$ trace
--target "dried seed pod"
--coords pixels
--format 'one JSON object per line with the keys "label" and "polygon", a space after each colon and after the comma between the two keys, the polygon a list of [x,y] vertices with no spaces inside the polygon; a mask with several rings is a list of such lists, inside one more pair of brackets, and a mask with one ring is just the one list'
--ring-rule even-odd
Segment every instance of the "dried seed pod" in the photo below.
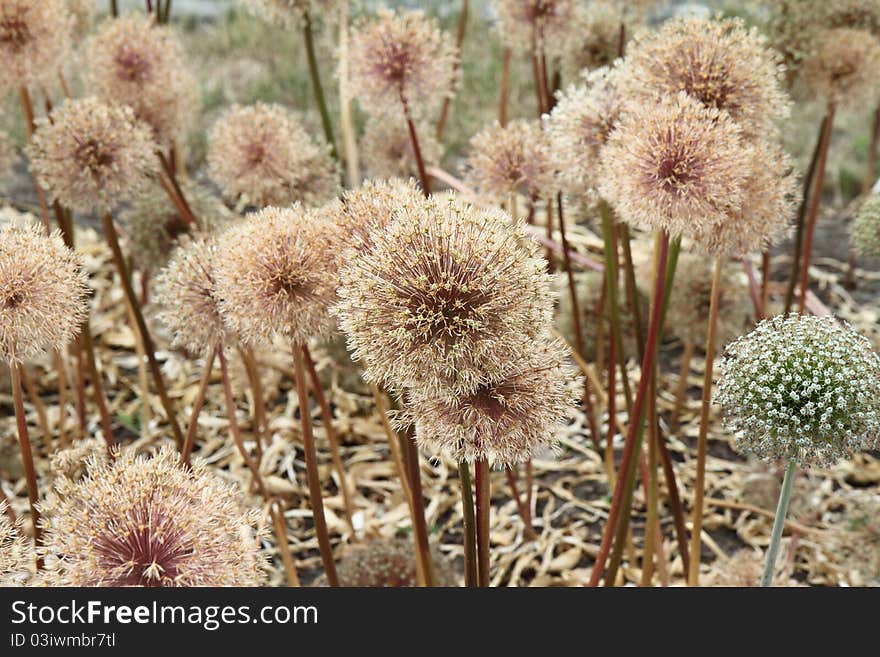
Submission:
{"label": "dried seed pod", "polygon": [[880,256],[880,197],[872,195],[865,200],[861,205],[852,226],[851,242],[853,250],[860,256],[875,257]]}
{"label": "dried seed pod", "polygon": [[73,28],[73,18],[69,12],[65,0],[4,0],[0,5],[0,62],[0,96],[4,96],[10,91],[40,83],[55,75],[70,47]]}

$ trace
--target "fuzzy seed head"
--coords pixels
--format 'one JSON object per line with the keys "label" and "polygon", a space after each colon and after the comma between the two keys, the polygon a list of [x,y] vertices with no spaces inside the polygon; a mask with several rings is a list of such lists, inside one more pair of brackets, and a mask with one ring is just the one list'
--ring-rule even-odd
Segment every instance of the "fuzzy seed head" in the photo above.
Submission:
{"label": "fuzzy seed head", "polygon": [[880,39],[865,30],[850,28],[831,28],[816,35],[818,46],[814,54],[804,60],[802,68],[803,78],[814,96],[841,107],[857,107],[864,103],[875,103],[877,98],[876,81],[880,71]]}
{"label": "fuzzy seed head", "polygon": [[142,586],[147,587],[256,586],[262,583],[261,561],[252,529],[253,515],[242,511],[240,490],[225,483],[199,463],[187,470],[178,465],[179,453],[166,446],[150,458],[135,456],[130,450],[107,462],[91,462],[86,477],[79,482],[60,481],[57,492],[60,499],[49,520],[45,539],[45,552],[56,560],[48,581],[61,586]]}
{"label": "fuzzy seed head", "polygon": [[880,257],[880,196],[871,195],[861,204],[852,226],[851,243],[857,255],[870,257]]}
{"label": "fuzzy seed head", "polygon": [[601,154],[602,172],[599,183],[599,191],[617,211],[621,219],[632,225],[652,229],[663,229],[674,235],[685,234],[723,223],[728,216],[738,211],[743,202],[743,186],[751,171],[753,149],[741,137],[741,129],[726,112],[706,107],[686,94],[682,93],[655,103],[631,104],[623,113]]}
{"label": "fuzzy seed head", "polygon": [[752,169],[744,184],[742,206],[731,213],[726,221],[706,229],[696,228],[692,235],[698,250],[714,255],[728,254],[737,257],[767,249],[776,243],[788,233],[796,211],[795,199],[798,192],[798,180],[792,160],[779,145],[762,140],[753,141]]}
{"label": "fuzzy seed head", "polygon": [[47,236],[41,226],[34,224],[27,226],[8,225],[0,228],[0,362],[21,362],[45,351],[64,348],[77,333],[87,314],[87,300],[88,288],[80,259],[66,247],[58,232]]}
{"label": "fuzzy seed head", "polygon": [[531,199],[537,199],[543,194],[553,193],[555,186],[555,164],[549,140],[539,121],[515,120],[502,127],[497,123],[483,130],[472,138],[466,176],[469,185],[475,188],[486,198],[498,201],[507,200],[510,195],[520,193]]}
{"label": "fuzzy seed head", "polygon": [[145,189],[157,167],[156,146],[147,127],[136,119],[130,107],[106,104],[94,97],[66,101],[52,112],[51,120],[41,119],[28,151],[35,176],[51,197],[63,205],[79,212],[108,211],[120,203],[132,199]]}
{"label": "fuzzy seed head", "polygon": [[215,266],[218,257],[216,242],[211,236],[190,241],[179,248],[167,266],[156,280],[158,301],[162,308],[160,318],[172,332],[174,345],[196,353],[204,352],[225,342],[226,332],[216,288]]}
{"label": "fuzzy seed head", "polygon": [[271,207],[249,215],[243,223],[228,230],[219,237],[216,266],[217,288],[221,311],[227,325],[243,340],[250,343],[268,343],[279,335],[296,344],[305,344],[309,339],[326,335],[332,324],[327,311],[334,298],[337,239],[334,225],[316,211],[307,211],[299,205],[284,209]]}
{"label": "fuzzy seed head", "polygon": [[334,195],[338,187],[338,172],[327,145],[314,142],[294,114],[280,105],[259,103],[252,106],[232,106],[216,123],[209,134],[208,173],[230,199],[246,201],[254,205],[287,205],[297,202],[313,205],[321,203]]}
{"label": "fuzzy seed head", "polygon": [[552,446],[571,411],[575,408],[582,393],[582,381],[577,369],[570,364],[568,351],[560,341],[550,341],[542,337],[524,350],[517,359],[501,363],[495,369],[491,378],[470,393],[462,394],[452,390],[413,389],[406,397],[404,419],[416,425],[416,439],[421,447],[431,454],[444,453],[459,462],[479,459],[506,466],[526,461],[539,452]]}
{"label": "fuzzy seed head", "polygon": [[577,24],[578,3],[573,0],[493,0],[492,5],[499,17],[498,31],[505,45],[517,49],[528,48],[529,52],[543,52],[548,55],[558,55],[565,51],[565,45],[572,37]]}
{"label": "fuzzy seed head", "polygon": [[[338,561],[337,570],[340,586],[345,587],[378,588],[405,588],[418,586],[414,545],[412,539],[396,538],[394,539],[373,539],[365,545],[354,547]],[[432,546],[431,553],[435,573],[436,585],[443,587],[453,587],[457,585],[457,578],[451,563],[436,547]],[[322,576],[319,580],[322,586],[326,586],[326,578]]]}
{"label": "fuzzy seed head", "polygon": [[737,433],[738,448],[763,460],[789,459],[804,466],[833,464],[853,451],[868,447],[880,434],[880,359],[871,349],[869,341],[847,325],[840,326],[833,318],[790,314],[763,321],[750,333],[727,346],[722,362],[717,401],[724,407],[726,427]]}
{"label": "fuzzy seed head", "polygon": [[740,19],[706,20],[695,18],[685,18],[667,22],[656,32],[644,33],[633,40],[627,55],[627,90],[636,97],[644,99],[684,92],[708,108],[725,111],[750,135],[760,135],[772,128],[775,122],[789,115],[790,102],[783,90],[784,69],[765,37],[754,28],[748,29]]}
{"label": "fuzzy seed head", "polygon": [[153,16],[129,13],[117,18],[105,20],[87,44],[87,63],[86,80],[90,88],[102,99],[131,106],[137,117],[151,126],[160,142],[167,143],[183,137],[194,115],[198,100],[196,79],[187,65],[187,56],[175,32],[169,27],[156,24]]}
{"label": "fuzzy seed head", "polygon": [[619,118],[623,107],[623,98],[619,92],[620,80],[620,69],[603,67],[585,76],[586,84],[578,86],[571,85],[565,93],[558,96],[558,101],[549,117],[544,117],[552,151],[559,160],[559,178],[566,190],[574,193],[582,192],[596,184],[600,151],[607,141]]}
{"label": "fuzzy seed head", "polygon": [[396,209],[422,207],[424,203],[424,196],[412,178],[406,180],[394,178],[387,180],[365,180],[359,188],[347,190],[343,195],[335,217],[335,221],[340,232],[340,242],[353,250],[352,254],[343,257],[348,260],[354,259],[372,244],[371,238],[375,231],[383,231],[386,226],[393,221]]}
{"label": "fuzzy seed head", "polygon": [[0,96],[4,96],[9,92],[23,86],[29,86],[42,82],[55,75],[63,59],[70,49],[73,26],[73,19],[66,6],[66,0],[3,0],[0,5]]}
{"label": "fuzzy seed head", "polygon": [[[565,64],[574,73],[594,70],[601,67],[611,66],[617,58],[620,50],[621,24],[625,22],[625,17],[620,8],[614,2],[607,0],[595,0],[586,7],[576,12],[574,29],[570,31],[569,38],[570,42],[563,54]],[[624,31],[624,39],[630,31],[631,26],[626,24]]]}
{"label": "fuzzy seed head", "polygon": [[457,70],[458,53],[451,36],[440,30],[435,20],[427,17],[420,11],[393,12],[382,8],[373,19],[363,18],[354,26],[349,45],[349,59],[350,91],[369,113],[399,112],[403,98],[412,111],[421,116],[428,115],[443,99],[452,95],[458,75]]}
{"label": "fuzzy seed head", "polygon": [[20,519],[13,525],[7,514],[8,504],[4,500],[0,505],[0,586],[12,586],[18,584],[17,580],[22,578],[24,574],[28,572],[30,567],[29,562],[33,561],[33,554],[28,543],[23,537]]}
{"label": "fuzzy seed head", "polygon": [[545,263],[537,254],[534,244],[501,210],[473,208],[451,195],[442,199],[433,198],[419,205],[393,207],[394,220],[382,231],[374,231],[369,248],[340,271],[339,304],[334,310],[354,358],[365,362],[365,378],[396,389],[415,387],[428,391],[441,384],[466,395],[492,378],[503,364],[515,358],[551,319],[553,301]]}
{"label": "fuzzy seed head", "polygon": [[[384,116],[372,116],[367,120],[359,149],[365,170],[374,178],[407,178],[418,175],[418,168],[409,133],[403,117],[395,122]],[[436,139],[429,123],[420,120],[416,126],[421,153],[425,166],[431,166],[438,163],[442,154],[442,146]]]}
{"label": "fuzzy seed head", "polygon": [[313,22],[319,16],[326,21],[335,19],[341,9],[345,8],[348,4],[348,0],[242,0],[244,4],[250,12],[268,22],[290,29],[302,29],[306,16]]}

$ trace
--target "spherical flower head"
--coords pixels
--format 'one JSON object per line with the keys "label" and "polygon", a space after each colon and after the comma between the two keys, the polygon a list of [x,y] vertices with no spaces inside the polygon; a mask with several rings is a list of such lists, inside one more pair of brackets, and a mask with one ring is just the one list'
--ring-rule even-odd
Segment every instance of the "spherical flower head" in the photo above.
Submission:
{"label": "spherical flower head", "polygon": [[[180,238],[190,232],[186,220],[160,184],[156,183],[135,198],[119,215],[127,233],[130,255],[136,267],[143,270],[158,270],[165,266],[177,245]],[[190,180],[180,179],[179,184],[196,219],[200,233],[204,235],[211,235],[224,229],[238,216],[231,211],[207,188]]]}
{"label": "spherical flower head", "polygon": [[314,142],[293,113],[279,105],[258,103],[252,106],[233,106],[217,120],[209,135],[209,146],[207,159],[209,176],[219,185],[227,196],[235,200],[242,199],[255,205],[287,205],[297,201],[311,205],[322,202],[334,194],[338,186],[338,173],[328,147]]}
{"label": "spherical flower head", "polygon": [[228,230],[219,237],[219,256],[216,263],[217,289],[222,314],[228,326],[246,342],[267,343],[279,335],[296,344],[305,344],[309,339],[325,335],[333,324],[327,311],[334,298],[336,255],[338,248],[335,227],[314,211],[307,211],[299,205],[284,209],[271,207],[249,215],[243,223]]}
{"label": "spherical flower head", "polygon": [[714,255],[730,255],[737,257],[767,249],[776,243],[788,233],[796,211],[795,200],[798,193],[798,180],[792,160],[779,145],[763,140],[752,141],[753,150],[752,169],[744,184],[742,206],[730,214],[726,221],[707,228],[698,227],[692,234],[696,248],[700,251]]}
{"label": "spherical flower head", "polygon": [[104,100],[132,106],[137,117],[152,127],[159,141],[169,143],[183,137],[197,106],[197,81],[185,62],[189,61],[178,38],[171,28],[157,24],[153,16],[134,13],[129,13],[117,18],[105,20],[87,45],[87,63],[86,80],[89,88]]}
{"label": "spherical flower head", "polygon": [[717,400],[725,409],[725,424],[737,434],[739,449],[764,460],[789,459],[803,465],[827,465],[867,446],[880,435],[880,359],[871,349],[870,342],[847,325],[840,325],[832,318],[790,314],[763,321],[750,333],[727,346],[722,362]]}
{"label": "spherical flower head", "polygon": [[8,503],[4,501],[0,503],[0,586],[12,586],[18,584],[18,579],[24,579],[30,568],[29,562],[33,562],[33,554],[28,543],[24,538],[22,531],[20,518],[16,523],[12,523],[7,515],[8,509]]}
{"label": "spherical flower head", "polygon": [[0,228],[0,362],[20,362],[48,350],[63,349],[78,332],[87,314],[87,300],[88,288],[80,259],[65,244],[58,233],[47,236],[41,226],[34,224],[21,227],[10,225]]}
{"label": "spherical flower head", "polygon": [[[631,26],[625,24],[626,19],[621,7],[608,0],[596,0],[584,8],[579,8],[575,15],[573,29],[567,31],[569,42],[563,54],[565,64],[575,75],[583,71],[590,71],[613,64],[620,52],[620,37],[626,38]],[[621,33],[621,24],[626,26]]]}
{"label": "spherical flower head", "polygon": [[335,221],[339,231],[341,244],[354,252],[350,255],[344,253],[343,258],[349,260],[355,258],[372,244],[372,237],[377,231],[381,232],[394,219],[395,209],[422,207],[425,203],[424,196],[413,179],[392,178],[387,180],[365,180],[359,188],[346,190],[337,206]]}
{"label": "spherical flower head", "polygon": [[626,77],[628,92],[642,99],[685,92],[707,107],[725,111],[750,135],[759,135],[772,128],[774,122],[788,115],[790,102],[783,90],[784,70],[777,55],[756,28],[748,29],[740,19],[705,20],[697,18],[683,18],[667,22],[658,31],[638,35],[630,45],[627,56],[628,73]]}
{"label": "spherical flower head", "polygon": [[880,196],[871,195],[860,206],[852,226],[851,242],[853,249],[857,255],[871,257],[880,257]]}
{"label": "spherical flower head", "polygon": [[454,390],[414,388],[406,394],[404,419],[416,423],[416,439],[422,448],[433,454],[443,453],[457,461],[472,463],[477,459],[507,466],[526,461],[541,451],[551,447],[582,394],[582,381],[578,370],[570,363],[568,351],[560,341],[552,341],[542,338],[523,348],[516,358],[496,365],[491,378],[469,393],[463,394]]}
{"label": "spherical flower head", "polygon": [[413,112],[423,116],[428,115],[444,98],[452,96],[457,78],[458,51],[449,34],[440,30],[435,20],[427,17],[420,11],[394,12],[381,8],[373,19],[362,18],[353,29],[349,45],[348,58],[351,93],[369,113],[385,113],[399,110],[404,100]]}
{"label": "spherical flower head", "polygon": [[196,353],[204,352],[223,343],[227,333],[221,312],[216,286],[215,268],[218,257],[216,239],[209,237],[199,237],[180,247],[157,279],[157,300],[162,308],[160,318],[172,332],[174,345]]}
{"label": "spherical flower head", "polygon": [[617,211],[621,219],[632,225],[653,229],[664,229],[675,236],[721,224],[741,207],[744,200],[743,187],[751,171],[753,149],[742,138],[741,129],[726,112],[706,107],[682,91],[676,96],[659,101],[627,105],[601,154],[602,169],[598,189]]}
{"label": "spherical flower head", "polygon": [[492,5],[499,17],[498,31],[505,45],[518,49],[526,48],[531,52],[543,52],[548,55],[558,55],[565,51],[565,46],[571,39],[577,26],[576,22],[578,3],[573,0],[493,0]]}
{"label": "spherical flower head", "polygon": [[136,119],[130,107],[106,104],[94,97],[66,101],[52,112],[51,120],[41,119],[28,151],[35,176],[53,199],[74,210],[87,213],[96,208],[100,211],[108,211],[120,203],[132,199],[148,186],[150,177],[157,170],[156,147],[148,127]]}
{"label": "spherical flower head", "polygon": [[241,508],[241,491],[223,481],[197,462],[190,468],[181,468],[177,451],[164,446],[153,457],[136,456],[130,450],[109,461],[89,463],[87,476],[77,483],[61,479],[57,492],[60,499],[49,518],[45,539],[45,552],[54,568],[49,574],[49,582],[63,586],[142,586],[146,587],[207,586],[256,586],[262,583],[261,558],[251,529],[254,518]]}
{"label": "spherical flower head", "polygon": [[466,167],[468,184],[476,189],[487,198],[500,201],[508,199],[511,194],[520,193],[533,200],[554,191],[556,165],[548,138],[539,121],[515,120],[503,126],[497,123],[483,130],[471,139],[469,156]]}
{"label": "spherical flower head", "polygon": [[20,87],[39,83],[55,75],[70,47],[73,27],[73,19],[66,6],[66,0],[4,0],[0,5],[0,83],[0,96]]}
{"label": "spherical flower head", "polygon": [[307,16],[313,22],[320,15],[325,21],[335,19],[341,9],[347,6],[347,0],[242,0],[245,5],[251,13],[271,23],[290,29],[301,29]]}
{"label": "spherical flower head", "polygon": [[[714,262],[701,254],[681,253],[679,257],[665,323],[667,331],[684,342],[693,344],[701,348],[705,347],[707,339],[707,319],[710,309],[712,281]],[[723,269],[720,284],[719,308],[716,339],[718,344],[726,344],[742,334],[746,328],[753,326],[753,308],[747,285],[742,279],[738,269],[728,266]],[[646,266],[638,270],[638,284],[646,293],[652,289],[653,266]]]}
{"label": "spherical flower head", "polygon": [[91,30],[98,8],[95,0],[67,0],[67,5],[73,19],[73,34],[76,39],[81,38]]}
{"label": "spherical flower head", "polygon": [[880,39],[865,30],[850,28],[830,28],[822,31],[817,37],[818,46],[815,53],[805,59],[802,69],[803,78],[813,95],[839,107],[857,107],[864,103],[874,103],[877,97],[876,80],[880,71]]}
{"label": "spherical flower head", "polygon": [[413,387],[432,389],[440,384],[467,394],[491,378],[501,365],[516,357],[551,319],[553,302],[545,261],[539,257],[533,242],[501,210],[473,208],[451,195],[445,198],[433,198],[420,205],[394,207],[394,220],[382,231],[374,231],[369,248],[340,271],[339,303],[334,310],[355,359],[365,361],[365,378],[398,389]]}
{"label": "spherical flower head", "polygon": [[587,187],[595,184],[597,178],[599,154],[617,123],[623,108],[623,98],[619,92],[620,80],[620,69],[603,67],[586,75],[586,85],[571,85],[566,92],[558,96],[558,100],[549,117],[544,117],[552,151],[559,160],[559,179],[568,192],[585,192]]}
{"label": "spherical flower head", "polygon": [[[359,149],[364,167],[368,174],[376,178],[407,178],[418,175],[418,168],[407,126],[402,117],[396,121],[384,116],[374,115],[367,120]],[[432,166],[439,162],[442,152],[442,147],[435,137],[430,125],[425,121],[419,121],[416,127],[421,153],[425,166]]]}
{"label": "spherical flower head", "polygon": [[[412,539],[396,538],[394,539],[374,539],[363,545],[352,548],[337,562],[337,573],[341,587],[377,588],[405,588],[418,586],[414,545]],[[431,553],[434,569],[436,586],[452,587],[457,585],[457,578],[451,563],[436,547],[432,546]],[[322,586],[326,586],[326,577],[320,577],[319,582]]]}

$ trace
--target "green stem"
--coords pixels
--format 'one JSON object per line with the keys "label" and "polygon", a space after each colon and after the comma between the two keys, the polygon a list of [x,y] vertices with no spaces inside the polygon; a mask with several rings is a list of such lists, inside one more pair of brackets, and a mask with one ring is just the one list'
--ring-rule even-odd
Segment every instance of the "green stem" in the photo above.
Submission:
{"label": "green stem", "polygon": [[463,515],[463,536],[465,571],[465,583],[467,587],[477,587],[477,579],[476,533],[474,503],[470,470],[467,462],[462,461],[459,465],[459,474],[461,490]]}
{"label": "green stem", "polygon": [[320,114],[324,133],[327,142],[330,146],[333,159],[338,159],[331,121],[321,81],[315,52],[312,26],[310,17],[308,13],[304,13],[304,22],[303,31],[310,76],[314,93]]}
{"label": "green stem", "polygon": [[773,524],[770,542],[766,556],[764,572],[761,582],[762,588],[771,586],[782,535],[790,500],[792,485],[796,468],[796,462],[792,460],[787,463]]}

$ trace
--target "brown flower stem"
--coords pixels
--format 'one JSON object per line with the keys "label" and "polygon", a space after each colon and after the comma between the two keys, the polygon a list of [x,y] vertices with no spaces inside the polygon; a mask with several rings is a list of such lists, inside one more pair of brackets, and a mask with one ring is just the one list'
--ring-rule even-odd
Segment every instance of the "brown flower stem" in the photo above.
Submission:
{"label": "brown flower stem", "polygon": [[548,69],[547,65],[546,52],[543,46],[541,46],[539,54],[539,61],[541,72],[542,87],[544,95],[544,103],[545,113],[549,113],[553,109],[554,101],[551,87],[552,87],[548,74]]}
{"label": "brown flower stem", "polygon": [[[151,0],[145,0],[145,12],[149,14],[153,12],[153,9]],[[160,1],[162,0],[156,0],[158,1],[156,2]]]}
{"label": "brown flower stem", "polygon": [[315,51],[312,24],[309,12],[303,12],[303,35],[307,58],[309,73],[315,98],[321,118],[325,138],[331,149],[332,158],[339,160],[331,121],[322,85]]}
{"label": "brown flower stem", "polygon": [[857,257],[854,250],[850,249],[848,256],[847,270],[844,284],[847,289],[853,289],[856,287],[855,272],[857,261]]}
{"label": "brown flower stem", "polygon": [[330,539],[325,517],[310,410],[303,359],[303,348],[298,344],[293,344],[292,347],[297,396],[299,404],[300,418],[309,494],[309,502],[312,510],[314,527],[318,540],[321,556],[328,582],[331,587],[340,586],[334,563]]}
{"label": "brown flower stem", "polygon": [[686,572],[689,567],[688,537],[684,517],[684,513],[673,465],[665,439],[660,434],[658,443],[662,466],[668,492],[669,503],[672,514],[677,546],[682,560],[683,568]]}
{"label": "brown flower stem", "polygon": [[287,581],[288,587],[300,587],[301,585],[291,553],[289,543],[287,537],[287,525],[280,502],[275,499],[270,505],[270,513],[272,517],[274,530]]}
{"label": "brown flower stem", "polygon": [[417,133],[407,101],[401,90],[400,98],[408,131],[416,162],[423,193],[426,197],[430,197],[431,191],[430,180],[426,171],[421,149],[419,143]]}
{"label": "brown flower stem", "polygon": [[58,441],[62,447],[66,447],[69,443],[66,428],[67,417],[68,385],[66,370],[64,360],[61,351],[56,350],[53,354],[54,365],[58,376],[58,398],[59,416],[57,425]]}
{"label": "brown flower stem", "polygon": [[107,405],[106,397],[101,377],[98,371],[90,323],[87,317],[81,330],[82,348],[91,380],[94,401],[98,409],[104,439],[109,452],[115,445],[115,441],[110,414]]}
{"label": "brown flower stem", "polygon": [[349,69],[349,8],[348,3],[341,3],[339,10],[339,58],[338,82],[340,109],[340,120],[344,153],[349,187],[356,187],[360,182],[361,178],[360,174],[356,133],[352,113],[351,95],[349,89],[350,82]]}
{"label": "brown flower stem", "polygon": [[[560,240],[562,245],[563,259],[567,280],[572,316],[572,328],[575,338],[575,344],[580,356],[585,357],[585,352],[583,334],[581,326],[581,319],[575,280],[571,262],[570,251],[567,239],[565,225],[562,194],[560,191],[557,195],[557,205],[560,234]],[[551,220],[548,216],[548,225],[553,225]]]}
{"label": "brown flower stem", "polygon": [[[40,515],[38,508],[39,498],[36,473],[24,406],[21,376],[21,365],[11,361],[10,368],[12,379],[12,390],[19,445],[26,478],[35,544],[40,547],[42,533],[39,521]],[[39,570],[42,566],[42,560],[38,559],[37,566]]]}
{"label": "brown flower stem", "polygon": [[252,350],[248,347],[240,347],[238,349],[252,393],[254,412],[253,422],[255,429],[254,433],[256,441],[257,463],[262,461],[262,446],[264,442],[268,445],[265,399],[257,363]]}
{"label": "brown flower stem", "polygon": [[50,431],[45,406],[33,381],[28,374],[23,365],[20,372],[22,382],[37,416],[37,421],[46,443],[50,443],[52,435]]}
{"label": "brown flower stem", "polygon": [[607,404],[608,426],[604,451],[604,461],[606,472],[609,478],[609,488],[613,488],[616,480],[616,474],[614,468],[614,448],[613,441],[615,434],[616,402],[616,341],[612,340],[609,342],[608,355],[608,383]]}
{"label": "brown flower stem", "polygon": [[619,236],[624,256],[624,275],[627,303],[632,316],[634,333],[639,351],[638,353],[640,360],[643,354],[644,342],[643,338],[637,288],[635,280],[635,272],[632,254],[630,233],[628,225],[624,223],[618,223]]}
{"label": "brown flower stem", "polygon": [[509,81],[510,79],[510,66],[512,53],[510,47],[505,47],[502,56],[502,65],[499,99],[498,119],[499,123],[503,128],[507,123],[507,118],[510,89]]}
{"label": "brown flower stem", "polygon": [[[387,408],[381,392],[376,384],[372,383],[370,385],[376,407],[379,412],[383,428],[387,437],[394,464],[401,482],[402,488],[410,508],[410,512],[412,517],[412,494],[404,460],[397,434],[394,431],[389,422],[387,414]],[[415,524],[414,518],[412,519],[413,527]]]}
{"label": "brown flower stem", "polygon": [[117,0],[110,0],[110,13],[113,18],[118,17],[119,14]]}
{"label": "brown flower stem", "polygon": [[761,292],[758,284],[756,278],[752,264],[747,257],[743,257],[741,261],[743,266],[744,271],[747,277],[749,292],[756,318],[759,320],[764,319],[766,310],[761,298]]}
{"label": "brown flower stem", "polygon": [[688,578],[688,586],[698,586],[701,549],[701,536],[705,489],[705,470],[708,441],[708,429],[713,380],[713,366],[715,357],[721,281],[724,261],[722,255],[716,258],[712,282],[709,313],[704,375],[702,389],[701,411],[697,447],[696,474],[695,478],[690,553],[693,557],[689,563]]}
{"label": "brown flower stem", "polygon": [[111,215],[104,212],[102,219],[104,233],[111,250],[114,264],[118,273],[127,303],[131,306],[137,326],[142,338],[151,373],[175,440],[179,448],[183,446],[183,436],[177,421],[173,404],[167,392],[164,380],[155,357],[155,347],[135,295],[121,249]]}
{"label": "brown flower stem", "polygon": [[75,383],[76,395],[76,411],[79,430],[78,437],[86,436],[87,431],[85,381],[85,368],[83,362],[83,353],[85,349],[82,333],[77,340],[77,344],[75,348],[76,370],[76,379]]}
{"label": "brown flower stem", "polygon": [[490,580],[490,561],[489,557],[490,541],[489,531],[490,511],[490,476],[488,462],[484,460],[475,460],[476,514],[477,543],[478,563],[478,579],[480,587],[488,587]]}
{"label": "brown flower stem", "polygon": [[461,489],[463,516],[463,538],[465,582],[466,587],[474,587],[478,586],[476,543],[476,530],[475,511],[470,470],[467,462],[461,461],[459,465],[459,476]]}
{"label": "brown flower stem", "polygon": [[262,477],[256,465],[247,452],[237,419],[235,403],[228,371],[228,367],[222,343],[216,351],[220,366],[224,393],[224,397],[230,429],[234,442],[246,466],[250,471],[259,492],[266,502],[270,502],[271,500]]}
{"label": "brown flower stem", "polygon": [[[547,241],[551,243],[553,236],[553,229],[554,203],[552,197],[551,197],[546,200],[546,210],[545,233]],[[554,274],[556,270],[556,264],[553,258],[553,252],[551,248],[547,247],[545,254],[545,258],[547,262],[547,270],[549,274]]]}
{"label": "brown flower stem", "polygon": [[820,152],[822,148],[829,116],[826,114],[821,121],[815,145],[807,171],[804,177],[802,195],[798,210],[795,235],[792,253],[792,259],[785,299],[785,314],[789,313],[793,303],[795,287],[799,277],[802,250],[805,218],[814,176],[816,171]]}
{"label": "brown flower stem", "polygon": [[[461,10],[458,19],[456,37],[456,48],[460,54],[465,35],[467,26],[469,5],[468,0],[462,0]],[[437,141],[441,143],[451,103],[451,96],[448,95],[444,97],[437,124],[436,135]],[[453,70],[457,72],[461,62],[457,58]]]}
{"label": "brown flower stem", "polygon": [[761,314],[765,316],[769,300],[769,288],[771,269],[771,263],[769,250],[764,250],[762,253],[762,275],[760,292],[761,308]]}
{"label": "brown flower stem", "polygon": [[510,465],[505,468],[506,478],[511,491],[511,495],[515,502],[522,522],[524,526],[524,539],[530,541],[536,539],[536,534],[531,524],[530,511],[528,507],[529,502],[528,498],[522,499],[519,493],[517,483],[517,473]]}
{"label": "brown flower stem", "polygon": [[191,227],[198,227],[198,222],[180,186],[171,160],[159,149],[157,154],[162,170],[167,177],[167,181],[160,173],[159,178],[161,184],[172,202],[186,223]]}
{"label": "brown flower stem", "polygon": [[[638,458],[634,458],[641,452],[646,397],[659,341],[662,313],[665,303],[665,282],[661,272],[667,272],[667,263],[669,252],[669,236],[665,231],[661,234],[657,247],[655,293],[653,297],[650,322],[646,340],[646,347],[641,369],[642,374],[630,418],[630,422],[619,469],[620,474],[615,484],[609,515],[591,576],[590,585],[597,586],[606,564],[616,530],[622,530],[624,540],[617,540],[617,546],[622,549],[627,531],[629,506],[624,500],[631,500]],[[615,581],[616,568],[609,568],[606,578],[606,586],[611,584]],[[627,515],[626,519],[622,520],[622,515]]]}
{"label": "brown flower stem", "polygon": [[[149,403],[149,375],[145,355],[145,349],[143,341],[139,332],[135,331],[135,347],[138,363],[138,374],[139,384],[142,392],[141,407],[141,425],[142,437],[146,437],[149,425],[151,421],[152,417],[151,407]],[[136,325],[136,319],[131,309],[131,304],[126,304],[126,308],[129,319],[129,324],[132,326]]]}
{"label": "brown flower stem", "polygon": [[321,409],[322,423],[325,429],[331,453],[331,457],[339,479],[339,487],[342,494],[347,522],[354,532],[353,518],[354,514],[354,508],[348,480],[341,456],[338,437],[332,423],[332,415],[330,407],[324,394],[316,368],[308,347],[304,345],[303,352],[305,364],[309,374],[313,394]]}
{"label": "brown flower stem", "polygon": [[821,199],[827,160],[835,109],[833,105],[829,105],[826,116],[827,120],[823,136],[810,203],[805,220],[805,232],[799,286],[800,298],[799,308],[802,314],[805,310],[807,292],[809,287],[809,268],[811,259],[813,240]]}
{"label": "brown flower stem", "polygon": [[534,482],[534,476],[532,459],[530,457],[525,464],[525,499],[526,525],[534,531],[532,524],[532,514],[531,509],[532,505]]}
{"label": "brown flower stem", "polygon": [[193,449],[198,428],[198,418],[205,400],[207,388],[209,383],[217,353],[217,346],[213,345],[206,356],[205,363],[199,385],[190,416],[187,432],[181,452],[180,460],[180,464],[188,466]]}
{"label": "brown flower stem", "polygon": [[[660,438],[656,404],[649,404],[648,413],[648,445],[647,476],[646,514],[642,563],[641,586],[650,586],[653,578],[654,568],[655,548],[662,548],[662,541],[655,541],[659,528],[659,488],[657,468],[658,464],[658,446]],[[657,390],[657,370],[655,365],[649,386],[649,397],[656,400]]]}
{"label": "brown flower stem", "polygon": [[406,461],[413,498],[414,535],[417,552],[420,556],[425,580],[424,586],[433,587],[436,581],[432,557],[430,551],[429,537],[425,514],[424,502],[422,492],[419,454],[413,437],[408,434],[412,432],[411,426],[409,432],[405,437]]}
{"label": "brown flower stem", "polygon": [[605,371],[606,365],[606,343],[607,297],[608,287],[606,283],[601,286],[598,301],[596,305],[594,314],[596,322],[595,355],[595,363],[598,371]]}
{"label": "brown flower stem", "polygon": [[[28,139],[28,142],[32,140],[36,128],[32,101],[27,86],[23,85],[19,88],[20,96]],[[37,197],[40,209],[42,222],[47,232],[50,232],[47,200],[44,192],[35,177],[32,176],[34,189]]]}
{"label": "brown flower stem", "polygon": [[0,504],[5,504],[5,511],[14,530],[20,533],[20,529],[17,523],[17,516],[4,490],[0,487]]}
{"label": "brown flower stem", "polygon": [[681,362],[678,382],[675,391],[675,397],[674,406],[669,419],[670,430],[674,431],[678,428],[679,422],[679,418],[684,402],[685,395],[688,387],[688,376],[690,372],[695,346],[693,342],[689,341],[685,343],[683,352],[681,356]]}

